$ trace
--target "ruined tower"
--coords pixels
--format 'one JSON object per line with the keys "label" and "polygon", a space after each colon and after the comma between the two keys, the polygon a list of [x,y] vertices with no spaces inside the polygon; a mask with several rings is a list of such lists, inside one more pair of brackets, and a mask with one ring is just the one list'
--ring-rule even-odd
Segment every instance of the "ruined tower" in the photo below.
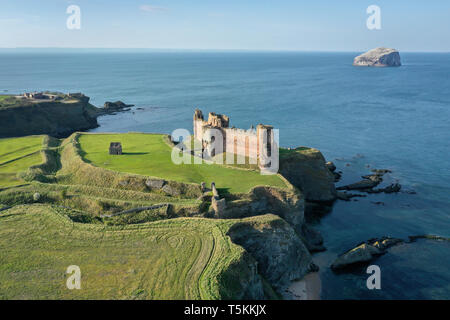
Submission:
{"label": "ruined tower", "polygon": [[[194,138],[201,146],[201,151],[204,157],[211,158],[221,153],[228,153],[236,155],[247,161],[251,164],[257,164],[261,168],[267,168],[271,163],[269,159],[272,155],[274,150],[278,152],[278,147],[272,126],[259,124],[255,130],[253,127],[247,130],[232,127],[230,128],[230,120],[228,116],[211,112],[207,115],[209,120],[205,121],[201,110],[196,109],[194,115],[193,121],[194,131]],[[213,142],[220,136],[223,140],[221,145]]]}

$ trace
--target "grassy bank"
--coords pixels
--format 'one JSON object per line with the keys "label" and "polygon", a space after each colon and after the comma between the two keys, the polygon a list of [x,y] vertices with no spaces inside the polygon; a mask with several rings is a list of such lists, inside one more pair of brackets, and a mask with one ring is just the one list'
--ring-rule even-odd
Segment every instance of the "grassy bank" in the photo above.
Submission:
{"label": "grassy bank", "polygon": [[[171,160],[172,149],[164,135],[132,133],[128,134],[76,134],[61,140],[46,136],[0,139],[0,182],[5,191],[0,187],[0,208],[6,207],[0,214],[0,299],[239,299],[256,296],[262,298],[261,283],[268,297],[275,297],[270,286],[256,274],[256,261],[241,247],[234,244],[226,234],[239,219],[209,219],[210,196],[202,194],[199,183],[215,181],[220,190],[228,191],[227,203],[231,209],[245,210],[260,198],[270,202],[270,213],[296,210],[296,192],[281,176],[263,176],[257,171],[208,164],[194,165],[175,165]],[[80,266],[82,274],[82,290],[68,290],[66,286],[66,268],[71,265]],[[122,142],[124,154],[119,156],[108,155],[109,142]],[[154,176],[165,179],[164,188],[151,186],[147,181],[155,181]],[[270,226],[274,217],[265,222]],[[266,219],[262,215],[253,219]],[[242,218],[247,214],[233,216]]]}
{"label": "grassy bank", "polygon": [[[76,223],[72,222],[61,209],[43,205],[26,205],[7,210],[0,214],[0,299],[220,299],[241,298],[242,285],[249,276],[248,258],[242,248],[233,244],[225,234],[234,222],[221,220],[182,218],[121,227]],[[69,265],[78,265],[81,270],[81,290],[68,290],[65,284],[68,276],[65,272]]]}
{"label": "grassy bank", "polygon": [[[172,162],[171,157],[172,148],[164,142],[165,135],[134,133],[126,134],[83,134],[78,138],[83,152],[82,156],[87,161],[96,166],[122,172],[158,177],[169,180],[188,183],[198,183],[205,182],[209,184],[214,181],[218,187],[233,193],[247,193],[253,186],[264,185],[285,188],[286,184],[277,175],[265,176],[256,171],[234,169],[212,164],[185,164],[177,165]],[[119,156],[112,156],[108,154],[109,142],[122,142],[124,155]]]}
{"label": "grassy bank", "polygon": [[42,163],[42,158],[40,151],[43,147],[44,136],[28,136],[30,137],[0,139],[0,188],[5,187],[9,187],[25,183],[20,179],[16,177],[17,173],[27,170],[30,167]]}

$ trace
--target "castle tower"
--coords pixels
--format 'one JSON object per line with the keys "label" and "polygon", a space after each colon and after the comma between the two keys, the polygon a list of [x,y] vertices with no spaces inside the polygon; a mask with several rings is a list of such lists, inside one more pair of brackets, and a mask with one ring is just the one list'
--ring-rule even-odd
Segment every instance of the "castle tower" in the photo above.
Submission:
{"label": "castle tower", "polygon": [[194,138],[200,141],[202,140],[202,130],[204,119],[203,115],[201,110],[197,109],[196,109],[194,113],[193,120],[193,126],[194,134]]}
{"label": "castle tower", "polygon": [[225,115],[219,114],[213,113],[215,112],[210,112],[208,116],[208,120],[207,124],[212,127],[221,128],[228,128],[229,126],[229,117]]}
{"label": "castle tower", "polygon": [[268,125],[258,124],[257,128],[258,158],[258,166],[262,169],[270,165],[270,158],[274,152],[277,152],[276,148],[278,148],[277,144],[276,144],[273,130],[273,126]]}

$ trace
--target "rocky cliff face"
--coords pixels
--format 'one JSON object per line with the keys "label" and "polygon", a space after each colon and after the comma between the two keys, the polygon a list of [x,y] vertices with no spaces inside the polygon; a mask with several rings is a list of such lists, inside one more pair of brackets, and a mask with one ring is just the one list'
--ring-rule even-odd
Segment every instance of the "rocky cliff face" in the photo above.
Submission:
{"label": "rocky cliff face", "polygon": [[263,217],[257,217],[245,219],[244,221],[233,226],[228,233],[233,242],[240,245],[255,258],[258,263],[258,271],[274,288],[281,289],[288,285],[291,281],[302,278],[313,267],[311,255],[292,227],[282,219],[274,215],[268,215]]}
{"label": "rocky cliff face", "polygon": [[304,219],[304,200],[300,192],[294,189],[290,190],[285,190],[269,187],[255,187],[248,194],[237,200],[227,202],[227,208],[217,216],[218,218],[231,219],[248,217],[270,213],[278,215],[294,226],[302,226]]}
{"label": "rocky cliff face", "polygon": [[358,66],[369,66],[380,67],[397,66],[401,66],[400,56],[398,50],[380,47],[371,50],[359,56],[354,59],[353,65]]}
{"label": "rocky cliff face", "polygon": [[336,197],[336,192],[334,183],[335,179],[333,174],[326,165],[325,159],[319,150],[310,148],[301,147],[291,150],[284,149],[280,153],[280,168],[279,172],[292,184],[300,189],[307,201],[324,202],[328,202],[333,201]]}
{"label": "rocky cliff face", "polygon": [[10,108],[0,108],[0,137],[10,137],[31,135],[46,134],[56,137],[65,137],[76,131],[82,131],[94,128],[98,126],[96,117],[99,113],[95,107],[88,103],[89,97],[75,99],[69,102],[63,101],[38,102],[30,105],[18,106]]}
{"label": "rocky cliff face", "polygon": [[[225,284],[221,288],[221,298],[227,300],[240,300],[244,299],[249,300],[260,300],[269,298],[264,289],[263,281],[258,271],[257,262],[250,254],[246,252],[238,263],[231,265],[224,274],[219,277],[219,282],[223,282]],[[229,291],[225,288],[229,288],[229,283],[233,283],[240,289]]]}

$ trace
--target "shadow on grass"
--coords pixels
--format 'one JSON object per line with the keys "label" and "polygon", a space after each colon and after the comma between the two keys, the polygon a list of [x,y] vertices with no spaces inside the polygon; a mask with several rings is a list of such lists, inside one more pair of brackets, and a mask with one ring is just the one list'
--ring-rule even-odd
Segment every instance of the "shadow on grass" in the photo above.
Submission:
{"label": "shadow on grass", "polygon": [[80,147],[79,151],[79,155],[82,159],[85,162],[91,164],[92,162],[86,158],[87,153],[83,150]]}
{"label": "shadow on grass", "polygon": [[230,194],[229,189],[231,188],[217,188],[217,190],[222,197],[222,195],[226,195]]}

